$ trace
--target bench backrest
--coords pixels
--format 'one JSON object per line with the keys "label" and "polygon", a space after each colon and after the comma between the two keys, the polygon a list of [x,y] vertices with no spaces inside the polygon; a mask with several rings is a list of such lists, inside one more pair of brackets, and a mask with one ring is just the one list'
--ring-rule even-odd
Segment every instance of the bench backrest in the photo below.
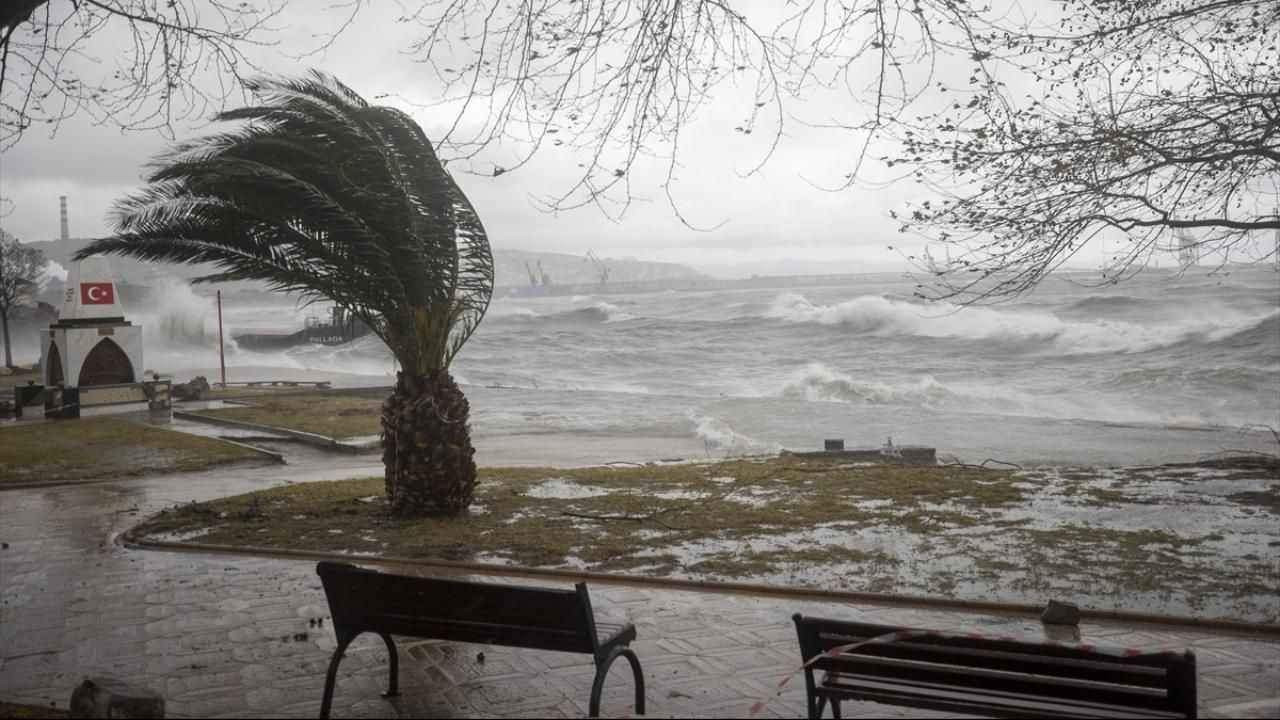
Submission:
{"label": "bench backrest", "polygon": [[[1011,638],[923,631],[918,629],[805,617],[794,615],[803,658],[807,660],[838,647],[900,632],[893,640],[869,643],[815,662],[808,670],[845,674],[851,688],[858,684],[854,676],[874,686],[876,677],[897,683],[905,681],[916,686],[904,692],[936,697],[945,696],[948,687],[990,694],[993,708],[1006,699],[1044,699],[1096,705],[1100,716],[1121,708],[1139,712],[1170,713],[1194,719],[1197,705],[1195,656],[1190,652],[1144,652],[1098,646],[1033,642]],[[840,687],[843,679],[833,676],[834,687]],[[812,683],[812,674],[806,673],[806,682]]]}
{"label": "bench backrest", "polygon": [[574,591],[471,582],[462,580],[412,577],[379,572],[343,563],[323,561],[317,565],[340,643],[365,632],[577,652],[594,653],[597,647],[594,619],[585,584],[578,584]]}

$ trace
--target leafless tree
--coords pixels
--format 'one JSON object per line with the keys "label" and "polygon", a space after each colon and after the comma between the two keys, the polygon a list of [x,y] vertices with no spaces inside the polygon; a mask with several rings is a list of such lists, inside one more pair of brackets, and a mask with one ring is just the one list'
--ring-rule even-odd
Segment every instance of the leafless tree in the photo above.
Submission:
{"label": "leafless tree", "polygon": [[5,349],[5,367],[14,367],[12,356],[12,345],[10,337],[9,318],[11,310],[22,303],[29,301],[39,287],[45,263],[44,256],[39,250],[25,246],[12,236],[0,229],[0,329]]}
{"label": "leafless tree", "polygon": [[[522,153],[510,166],[472,164],[472,171],[497,175],[516,169],[549,145],[576,149],[582,173],[573,185],[546,200],[550,209],[596,204],[616,214],[633,198],[632,176],[639,160],[650,154],[665,164],[667,194],[680,167],[683,133],[711,97],[740,95],[742,119],[732,130],[762,136],[758,170],[796,124],[846,131],[846,174],[825,186],[836,191],[865,181],[871,156],[937,195],[908,209],[902,230],[958,246],[959,258],[948,268],[921,261],[932,282],[921,293],[973,301],[1003,298],[1026,290],[1101,233],[1121,233],[1126,242],[1108,276],[1121,279],[1139,268],[1177,230],[1200,229],[1195,243],[1222,256],[1256,245],[1254,233],[1280,226],[1274,210],[1280,92],[1280,5],[1271,0],[1062,0],[1035,18],[953,0],[823,0],[753,3],[736,0],[546,0],[536,3],[495,0],[428,1],[402,20],[421,23],[424,33],[412,50],[442,79],[457,120],[442,140],[470,161],[502,140],[519,139]],[[808,93],[839,92],[851,99],[855,114],[841,118],[805,118],[800,102]]]}
{"label": "leafless tree", "polygon": [[1172,250],[1179,239],[1191,257],[1210,257],[1218,264],[1275,258],[1272,233],[1280,230],[1276,193],[1280,179],[1280,4],[1270,0],[1185,0],[1118,3],[1099,0],[1069,0],[1053,27],[987,34],[978,38],[998,62],[1018,70],[1031,91],[1018,95],[990,74],[974,73],[970,92],[954,93],[947,106],[911,122],[897,122],[891,130],[901,142],[901,152],[884,160],[933,188],[936,196],[907,210],[901,228],[954,247],[956,260],[946,268],[927,257],[921,267],[935,276],[921,292],[972,301],[1007,297],[1028,289],[1094,239],[1107,238],[1117,250],[1104,269],[1103,283],[1120,281],[1145,267],[1154,252]]}
{"label": "leafless tree", "polygon": [[[15,144],[25,132],[44,124],[55,128],[72,115],[87,114],[97,122],[132,129],[158,129],[171,135],[174,124],[191,119],[204,119],[223,107],[229,98],[240,95],[243,76],[259,72],[246,52],[252,48],[272,44],[273,21],[283,21],[287,0],[260,0],[254,3],[231,0],[3,0],[0,4],[0,150]],[[351,22],[363,0],[341,0],[329,6],[342,13],[331,34],[319,39],[317,47],[299,51],[312,52],[326,45]]]}
{"label": "leafless tree", "polygon": [[[735,95],[740,102],[740,121],[725,130],[761,137],[760,152],[747,174],[760,170],[784,139],[790,124],[836,125],[858,136],[845,151],[850,172],[841,185],[855,178],[877,133],[930,86],[931,67],[941,53],[965,48],[983,17],[963,3],[946,0],[805,0],[798,2],[743,2],[739,0],[550,0],[534,3],[499,0],[445,0],[424,2],[403,20],[421,24],[423,33],[410,50],[433,70],[446,89],[444,102],[457,111],[455,123],[440,140],[463,160],[478,160],[481,152],[503,140],[518,139],[520,156],[507,166],[472,163],[472,172],[498,175],[517,169],[548,146],[567,146],[581,162],[577,182],[546,199],[549,209],[566,209],[594,203],[616,216],[633,200],[633,171],[644,157],[656,157],[666,173],[663,186],[677,213],[681,212],[669,188],[680,168],[685,130],[713,95]],[[792,107],[808,92],[838,91],[862,106],[857,117],[812,119],[792,115]]]}

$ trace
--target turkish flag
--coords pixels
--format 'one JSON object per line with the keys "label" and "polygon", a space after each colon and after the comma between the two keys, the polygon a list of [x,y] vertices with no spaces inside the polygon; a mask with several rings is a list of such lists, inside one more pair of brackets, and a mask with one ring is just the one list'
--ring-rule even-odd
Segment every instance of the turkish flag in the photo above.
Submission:
{"label": "turkish flag", "polygon": [[114,304],[114,298],[113,284],[108,282],[101,282],[97,283],[81,283],[80,287],[81,303],[86,305],[99,304]]}

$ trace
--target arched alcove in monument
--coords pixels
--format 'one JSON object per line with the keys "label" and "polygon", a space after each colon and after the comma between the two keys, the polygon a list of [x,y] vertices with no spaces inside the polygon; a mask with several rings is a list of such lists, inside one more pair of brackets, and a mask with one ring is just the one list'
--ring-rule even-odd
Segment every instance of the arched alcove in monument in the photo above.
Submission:
{"label": "arched alcove in monument", "polygon": [[56,343],[51,342],[49,348],[45,362],[47,363],[48,367],[47,371],[48,385],[53,386],[64,383],[64,377],[63,362],[58,348]]}
{"label": "arched alcove in monument", "polygon": [[130,383],[135,381],[134,369],[126,353],[111,338],[103,338],[90,352],[86,357],[80,371],[78,387],[98,385]]}

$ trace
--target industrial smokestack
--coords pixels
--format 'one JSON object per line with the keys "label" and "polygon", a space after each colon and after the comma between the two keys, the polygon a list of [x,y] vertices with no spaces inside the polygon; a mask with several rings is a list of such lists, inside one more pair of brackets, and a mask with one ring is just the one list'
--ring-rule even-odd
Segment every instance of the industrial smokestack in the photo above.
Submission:
{"label": "industrial smokestack", "polygon": [[67,209],[67,196],[60,196],[60,239],[65,242],[69,239],[69,229]]}

